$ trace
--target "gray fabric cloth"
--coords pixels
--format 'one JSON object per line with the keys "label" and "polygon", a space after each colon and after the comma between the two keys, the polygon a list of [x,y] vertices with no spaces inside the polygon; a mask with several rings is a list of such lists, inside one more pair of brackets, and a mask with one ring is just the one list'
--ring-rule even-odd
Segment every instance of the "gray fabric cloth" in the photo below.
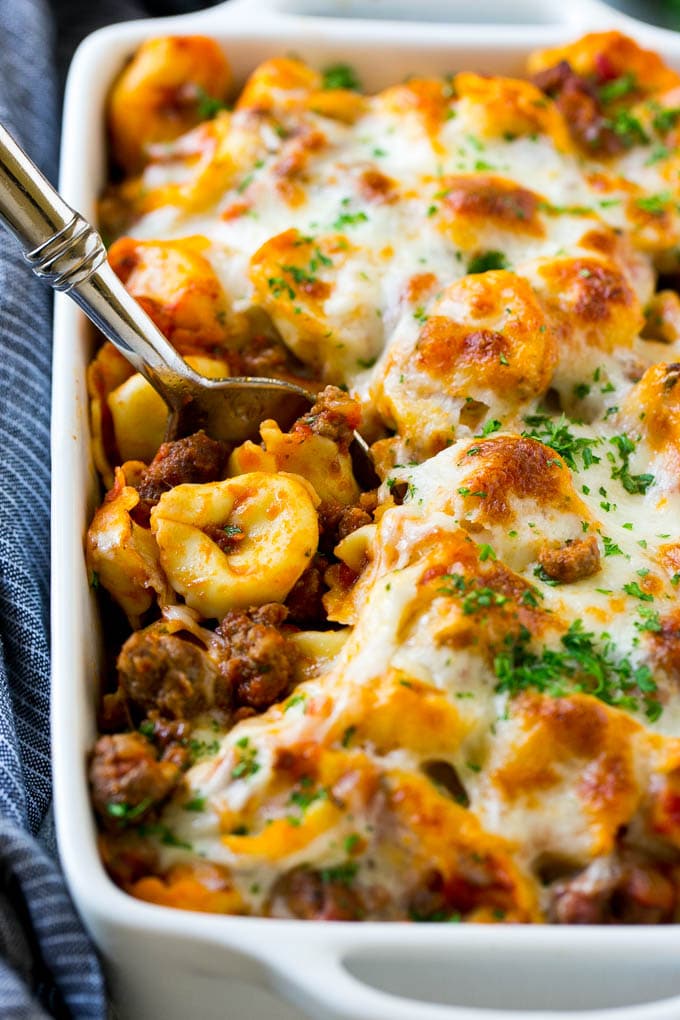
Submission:
{"label": "gray fabric cloth", "polygon": [[[49,812],[51,796],[49,745],[49,428],[51,336],[51,296],[17,260],[17,247],[8,234],[0,231],[0,1016],[5,1020],[41,1020],[46,1017],[98,1020],[106,1015],[104,984],[98,959],[71,904],[55,859]],[[166,0],[162,2],[55,0],[0,0],[0,121],[6,125],[51,180],[56,181],[61,82],[74,47],[86,33],[106,23],[133,17],[178,13],[208,4]]]}

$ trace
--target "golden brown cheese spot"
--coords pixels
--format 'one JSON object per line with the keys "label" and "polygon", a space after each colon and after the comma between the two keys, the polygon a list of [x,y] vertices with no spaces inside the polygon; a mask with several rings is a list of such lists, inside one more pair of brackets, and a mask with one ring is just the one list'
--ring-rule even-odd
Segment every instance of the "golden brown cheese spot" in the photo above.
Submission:
{"label": "golden brown cheese spot", "polygon": [[[291,229],[270,239],[251,258],[251,278],[264,302],[270,304],[275,301],[285,306],[302,299],[306,307],[320,313],[320,306],[331,293],[332,285],[319,277],[329,266],[323,260],[330,260],[331,264],[336,253],[335,246],[329,243],[322,249],[317,242],[304,237],[295,229]],[[342,250],[346,251],[346,244]]]}
{"label": "golden brown cheese spot", "polygon": [[368,110],[368,103],[365,97],[354,91],[346,89],[328,89],[320,91],[312,92],[306,102],[306,107],[315,113],[346,124],[353,124]]}
{"label": "golden brown cheese spot", "polygon": [[454,87],[461,106],[470,108],[476,132],[486,138],[513,138],[527,135],[542,134],[550,136],[558,150],[568,151],[570,147],[568,135],[563,121],[552,102],[545,97],[542,92],[529,82],[497,76],[483,76],[468,72],[461,72],[454,77]]}
{"label": "golden brown cheese spot", "polygon": [[306,198],[304,187],[304,175],[313,157],[324,150],[328,144],[326,136],[320,130],[303,126],[283,145],[281,155],[271,168],[276,180],[276,187],[282,197],[294,205],[300,205]]}
{"label": "golden brown cheese spot", "polygon": [[237,110],[252,108],[256,110],[277,111],[293,110],[300,107],[307,101],[309,93],[317,91],[321,84],[321,75],[298,59],[282,57],[270,59],[259,65],[247,81],[236,105]]}
{"label": "golden brown cheese spot", "polygon": [[429,136],[436,136],[445,121],[454,100],[454,89],[450,83],[441,79],[418,79],[414,78],[404,84],[393,86],[381,92],[376,98],[377,103],[388,111],[401,116],[414,112],[421,118],[426,132]]}
{"label": "golden brown cheese spot", "polygon": [[437,285],[437,277],[431,272],[413,274],[409,279],[407,284],[405,297],[408,302],[415,304],[427,299],[433,292]]}
{"label": "golden brown cheese spot", "polygon": [[[476,396],[485,389],[494,390],[505,397],[510,393],[519,402],[538,395],[547,389],[555,361],[554,341],[532,289],[523,279],[505,271],[494,271],[467,277],[451,285],[444,293],[420,332],[414,352],[417,367],[441,381],[452,395]],[[438,309],[445,310],[450,303],[454,311],[460,310],[462,322],[437,313]]]}
{"label": "golden brown cheese spot", "polygon": [[414,888],[414,898],[410,913],[427,919],[429,911],[421,906],[422,901],[418,893],[427,875],[432,880],[433,872],[437,874],[440,894],[437,900],[437,914],[458,913],[470,918],[490,919],[493,911],[507,913],[513,920],[524,921],[537,918],[538,912],[531,886],[513,863],[509,847],[504,840],[485,832],[472,814],[443,794],[424,776],[393,772],[387,778],[386,790],[388,818],[381,824],[399,827],[393,850],[400,873],[410,877]]}
{"label": "golden brown cheese spot", "polygon": [[677,457],[680,450],[680,363],[665,363],[661,362],[648,368],[640,380],[630,392],[624,404],[623,411],[631,430],[644,435],[653,451],[667,453],[677,464]]}
{"label": "golden brown cheese spot", "polygon": [[457,708],[452,704],[446,692],[392,668],[385,675],[375,678],[370,686],[356,689],[351,714],[343,716],[341,727],[334,730],[331,738],[350,748],[363,746],[369,742],[380,756],[403,747],[419,755],[435,756],[451,753],[459,744],[465,729]]}
{"label": "golden brown cheese spot", "polygon": [[224,293],[210,263],[201,253],[202,239],[186,239],[182,241],[139,241],[127,236],[114,243],[109,251],[109,262],[128,290],[181,354],[191,354],[223,345],[229,339],[228,308]]}
{"label": "golden brown cheese spot", "polygon": [[377,204],[390,204],[397,200],[397,186],[394,180],[376,169],[370,168],[361,172],[358,181],[358,187],[360,196],[370,202]]}
{"label": "golden brown cheese spot", "polygon": [[230,68],[222,51],[214,40],[201,36],[175,36],[147,40],[141,45],[135,55],[114,84],[108,103],[109,127],[114,158],[129,174],[138,171],[146,161],[150,144],[175,139],[186,132],[200,121],[201,97],[205,95],[219,102],[224,100],[231,81]]}
{"label": "golden brown cheese spot", "polygon": [[[408,437],[413,449],[427,456],[449,444],[459,425],[475,429],[493,404],[500,417],[543,394],[549,386],[556,361],[556,346],[553,332],[532,287],[523,278],[504,270],[466,276],[447,287],[432,306],[415,342],[393,347],[387,356],[375,403],[386,422],[394,423],[401,436]],[[452,399],[448,405],[441,396]]]}
{"label": "golden brown cheese spot", "polygon": [[561,347],[572,348],[581,344],[610,353],[617,348],[632,346],[642,323],[642,314],[638,298],[622,270],[613,262],[607,262],[592,258],[563,258],[550,261],[538,267],[537,288],[544,298],[546,310],[556,329]]}
{"label": "golden brown cheese spot", "polygon": [[673,290],[662,290],[653,295],[645,310],[645,323],[641,334],[644,339],[654,340],[666,343],[676,343],[680,338],[680,296]]}
{"label": "golden brown cheese spot", "polygon": [[673,247],[678,242],[678,230],[677,207],[670,191],[649,195],[641,192],[627,200],[625,208],[626,217],[632,239],[637,248],[650,252],[663,252]]}
{"label": "golden brown cheese spot", "polygon": [[298,357],[321,372],[328,359],[336,354],[335,346],[329,349],[328,336],[331,327],[325,316],[324,304],[335,288],[335,278],[354,249],[344,237],[319,237],[312,239],[302,235],[294,228],[268,239],[255,253],[250,260],[249,276],[254,286],[256,302],[272,315],[286,342]]}
{"label": "golden brown cheese spot", "polygon": [[519,436],[501,435],[495,438],[476,441],[460,456],[458,464],[470,467],[470,473],[465,476],[466,488],[487,493],[483,500],[476,499],[471,495],[465,497],[464,506],[478,512],[480,519],[491,523],[508,522],[515,514],[514,501],[522,499],[536,502],[543,508],[552,508],[563,514],[572,513],[588,518],[590,513],[575,492],[570,470],[556,452],[535,439]]}
{"label": "golden brown cheese spot", "polygon": [[658,560],[669,573],[675,578],[676,573],[680,578],[680,543],[669,543],[660,546],[658,550]]}
{"label": "golden brown cheese spot", "polygon": [[231,914],[243,914],[249,912],[240,895],[234,888],[227,870],[219,865],[202,861],[174,865],[166,874],[160,876],[148,875],[126,885],[126,891],[138,899],[163,906],[208,913]]}
{"label": "golden brown cheese spot", "polygon": [[462,529],[443,537],[437,544],[435,553],[429,556],[418,583],[418,597],[412,612],[404,622],[400,634],[401,641],[406,641],[412,629],[421,625],[422,614],[429,600],[439,599],[439,618],[432,632],[433,642],[457,649],[474,648],[492,664],[494,654],[503,647],[507,636],[527,631],[536,637],[542,634],[551,626],[550,616],[539,605],[531,585],[499,560],[481,560],[481,548]]}
{"label": "golden brown cheese spot", "polygon": [[506,760],[493,771],[492,782],[511,801],[527,797],[531,801],[536,795],[563,783],[568,784],[581,802],[598,834],[600,849],[604,851],[613,843],[619,826],[628,822],[640,799],[633,764],[632,741],[640,725],[624,713],[610,708],[593,698],[579,694],[566,697],[554,697],[524,693],[514,702],[513,713],[522,718],[523,734],[515,742]]}
{"label": "golden brown cheese spot", "polygon": [[528,68],[530,75],[551,67],[566,60],[579,75],[586,76],[598,83],[604,83],[629,74],[634,75],[637,94],[648,94],[671,88],[680,82],[680,77],[666,65],[657,53],[641,48],[634,40],[617,31],[591,33],[568,45],[535,52],[529,57]]}
{"label": "golden brown cheese spot", "polygon": [[534,193],[504,178],[491,175],[476,174],[454,176],[441,179],[441,189],[444,194],[441,204],[441,215],[445,228],[462,247],[468,247],[467,240],[481,227],[490,225],[514,235],[521,235],[539,238],[545,236],[545,229],[538,214],[540,197]]}

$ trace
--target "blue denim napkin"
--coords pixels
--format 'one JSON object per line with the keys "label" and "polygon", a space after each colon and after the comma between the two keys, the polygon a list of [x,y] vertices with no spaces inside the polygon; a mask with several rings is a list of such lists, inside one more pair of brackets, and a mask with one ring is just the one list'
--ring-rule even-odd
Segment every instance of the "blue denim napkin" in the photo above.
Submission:
{"label": "blue denim napkin", "polygon": [[[5,1020],[41,1020],[46,1017],[98,1020],[106,1015],[105,991],[99,962],[68,897],[56,858],[50,815],[49,700],[49,427],[51,335],[51,295],[17,260],[18,248],[8,234],[0,230],[0,1016]],[[133,0],[53,0],[0,0],[0,118],[50,179],[56,182],[61,83],[75,45],[85,34],[106,23],[141,16],[180,13],[206,4],[180,1],[138,3]]]}

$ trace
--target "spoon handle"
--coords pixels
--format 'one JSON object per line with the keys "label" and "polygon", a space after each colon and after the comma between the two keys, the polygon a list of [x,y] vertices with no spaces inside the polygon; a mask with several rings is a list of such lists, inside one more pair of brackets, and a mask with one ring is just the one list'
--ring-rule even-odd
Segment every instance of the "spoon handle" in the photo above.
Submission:
{"label": "spoon handle", "polygon": [[194,373],[160,332],[135,299],[128,293],[107,262],[106,250],[97,231],[65,202],[4,127],[0,123],[0,220],[19,240],[26,260],[36,276],[54,289],[68,293],[97,327],[154,387],[173,410],[178,410],[191,398],[196,382]]}

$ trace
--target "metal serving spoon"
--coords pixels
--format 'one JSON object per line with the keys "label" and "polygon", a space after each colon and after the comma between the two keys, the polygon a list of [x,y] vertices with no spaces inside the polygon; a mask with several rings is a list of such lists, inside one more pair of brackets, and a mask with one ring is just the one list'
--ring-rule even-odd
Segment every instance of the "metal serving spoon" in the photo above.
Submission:
{"label": "metal serving spoon", "polygon": [[[106,251],[98,232],[59,195],[8,132],[0,124],[0,221],[16,236],[35,275],[56,290],[68,293],[98,328],[158,392],[171,411],[166,439],[176,439],[203,429],[213,438],[238,442],[257,436],[260,422],[271,417],[285,429],[307,411],[316,398],[305,389],[285,381],[255,377],[205,378],[191,369],[123,285],[107,262]],[[351,450],[357,480],[369,487],[378,484],[367,444],[357,432]]]}

